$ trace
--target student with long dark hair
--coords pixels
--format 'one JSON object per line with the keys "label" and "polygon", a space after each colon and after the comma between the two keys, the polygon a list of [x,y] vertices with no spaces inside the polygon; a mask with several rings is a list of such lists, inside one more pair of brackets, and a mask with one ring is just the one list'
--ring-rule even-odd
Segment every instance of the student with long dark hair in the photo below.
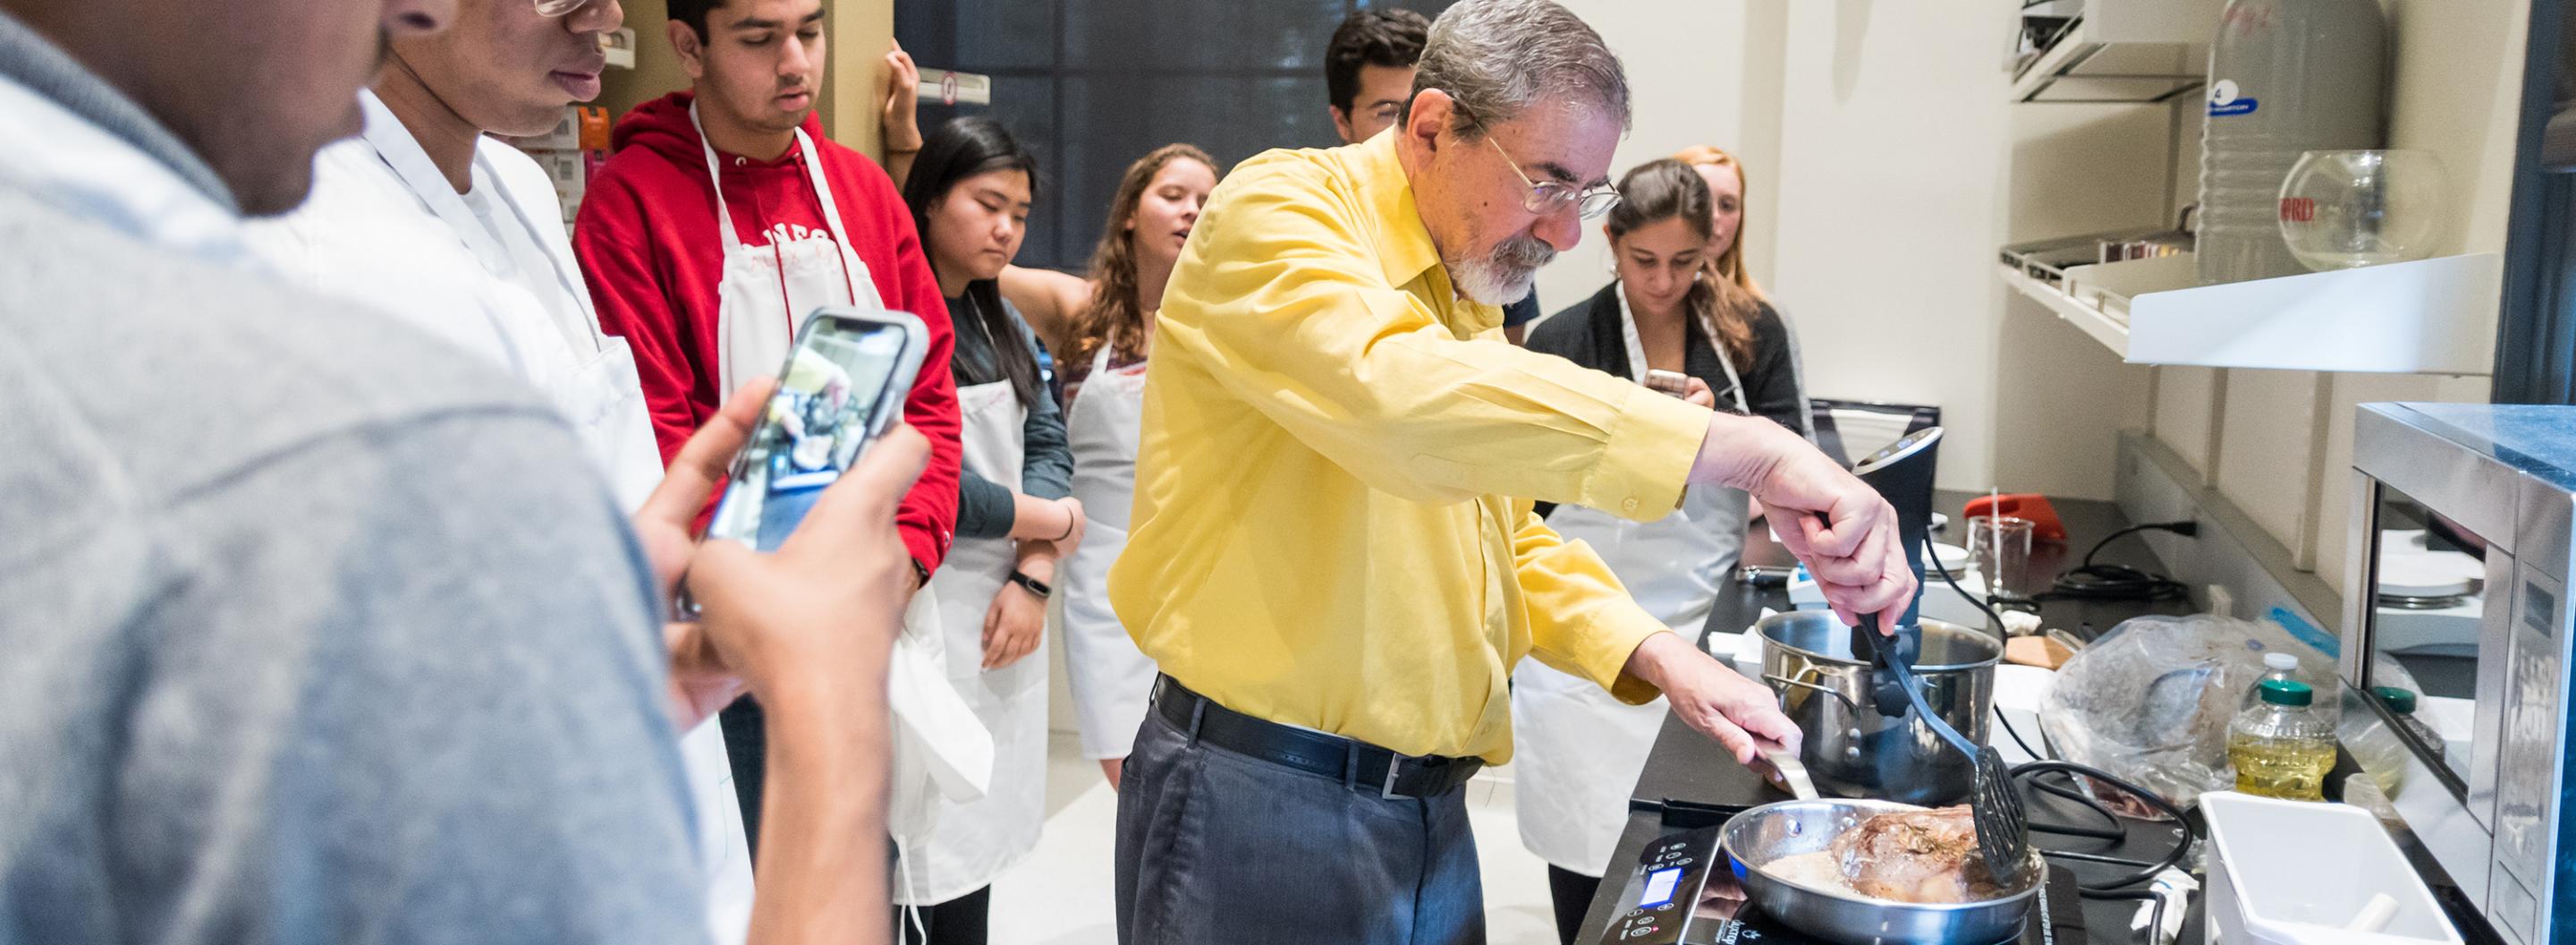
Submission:
{"label": "student with long dark hair", "polygon": [[1063,642],[1083,753],[1100,764],[1113,789],[1121,783],[1123,765],[1145,713],[1157,668],[1136,645],[1108,601],[1107,572],[1123,550],[1133,495],[1147,357],[1165,287],[1218,177],[1215,160],[1197,146],[1177,142],[1156,149],[1130,164],[1123,174],[1085,278],[1052,271],[1011,267],[999,277],[1001,292],[1018,303],[1054,353],[1067,403],[1067,427],[1075,462],[1074,489],[1100,530],[1065,560]]}
{"label": "student with long dark hair", "polygon": [[[1739,270],[1729,225],[1721,245],[1714,194],[1701,174],[1683,160],[1663,159],[1638,166],[1620,181],[1621,201],[1608,215],[1603,228],[1613,250],[1616,278],[1589,300],[1543,321],[1529,336],[1528,348],[1641,383],[1650,369],[1685,374],[1693,403],[1766,419],[1801,433],[1805,408],[1784,323],[1766,304],[1730,279]],[[1667,713],[1664,699],[1629,706],[1584,680],[1531,659],[1518,669],[1511,698],[1518,741],[1516,797],[1524,845],[1547,861],[1561,942],[1571,943],[1626,820],[1626,799]],[[1680,508],[1656,521],[1642,523],[1572,505],[1542,513],[1561,537],[1586,541],[1646,612],[1681,633],[1695,632],[1706,620],[1721,580],[1740,554],[1750,498],[1740,490],[1699,483],[1687,491]],[[1708,260],[1723,253],[1732,265],[1724,282]]]}
{"label": "student with long dark hair", "polygon": [[930,585],[951,682],[990,732],[995,747],[986,796],[962,805],[941,798],[927,843],[901,851],[895,901],[916,907],[920,927],[906,926],[905,940],[972,945],[986,941],[991,881],[1035,847],[1043,820],[1047,701],[1043,630],[1057,559],[1080,543],[1085,523],[1080,504],[1070,498],[1072,465],[1062,418],[1040,375],[1037,338],[999,291],[995,280],[1020,247],[1038,182],[1036,159],[996,121],[974,117],[954,119],[927,137],[902,190],[956,329],[957,345],[949,366],[958,384],[963,447],[956,543]]}

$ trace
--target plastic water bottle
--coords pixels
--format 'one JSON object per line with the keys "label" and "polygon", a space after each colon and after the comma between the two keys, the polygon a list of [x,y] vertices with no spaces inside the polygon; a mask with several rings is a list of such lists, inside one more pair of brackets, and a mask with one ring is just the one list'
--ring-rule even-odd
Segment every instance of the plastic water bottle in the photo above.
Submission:
{"label": "plastic water bottle", "polygon": [[2258,687],[2260,703],[2237,717],[2229,729],[2228,756],[2236,771],[2237,792],[2291,800],[2323,801],[2322,785],[2336,761],[2335,724],[2312,706],[2314,691],[2302,682],[2270,679]]}
{"label": "plastic water bottle", "polygon": [[2201,219],[2195,251],[2198,281],[2211,285],[2308,272],[2291,252],[2279,231],[2280,195],[2287,175],[2306,150],[2379,148],[2384,140],[2387,27],[2378,0],[2228,0],[2211,47],[2200,195]]}
{"label": "plastic water bottle", "polygon": [[2260,703],[2260,686],[2265,682],[2276,680],[2299,681],[2297,674],[2298,662],[2295,656],[2285,652],[2271,651],[2264,654],[2263,661],[2267,669],[2266,673],[2247,687],[2240,701],[2239,713],[2253,708]]}

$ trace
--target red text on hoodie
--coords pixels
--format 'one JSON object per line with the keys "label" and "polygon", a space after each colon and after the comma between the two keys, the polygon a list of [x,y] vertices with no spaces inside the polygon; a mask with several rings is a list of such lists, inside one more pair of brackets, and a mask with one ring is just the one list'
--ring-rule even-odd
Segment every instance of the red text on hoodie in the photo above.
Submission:
{"label": "red text on hoodie", "polygon": [[[620,120],[613,133],[613,156],[590,182],[575,226],[574,245],[604,330],[630,343],[666,463],[721,403],[718,292],[725,250],[701,136],[689,116],[692,94],[684,91],[645,103]],[[885,171],[862,155],[823,136],[819,120],[809,115],[804,132],[813,139],[852,251],[864,262],[885,306],[917,315],[928,328],[930,345],[905,407],[905,421],[931,441],[930,463],[899,506],[898,524],[909,553],[926,570],[936,570],[952,542],[958,491],[961,420],[949,363],[955,339],[944,300],[923,251],[910,213]],[[776,233],[830,235],[819,198],[810,183],[802,148],[792,147],[770,162],[718,153],[725,198],[738,237],[749,246],[766,246]]]}

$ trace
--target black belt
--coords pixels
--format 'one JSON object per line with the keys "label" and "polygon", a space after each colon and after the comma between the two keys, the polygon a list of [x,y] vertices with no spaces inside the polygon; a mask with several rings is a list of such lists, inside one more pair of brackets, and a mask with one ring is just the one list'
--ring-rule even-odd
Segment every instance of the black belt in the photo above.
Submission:
{"label": "black belt", "polygon": [[1162,718],[1186,735],[1233,752],[1286,767],[1344,780],[1353,787],[1369,790],[1386,799],[1438,797],[1466,783],[1484,765],[1480,759],[1405,755],[1355,740],[1255,718],[1227,708],[1192,691],[1169,676],[1158,676],[1154,703]]}

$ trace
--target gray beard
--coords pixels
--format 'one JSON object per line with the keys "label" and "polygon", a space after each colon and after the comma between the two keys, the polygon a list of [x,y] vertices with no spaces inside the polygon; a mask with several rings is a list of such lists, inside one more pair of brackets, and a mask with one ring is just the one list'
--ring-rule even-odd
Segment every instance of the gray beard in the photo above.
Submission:
{"label": "gray beard", "polygon": [[1483,256],[1473,259],[1444,263],[1459,294],[1481,304],[1501,306],[1516,302],[1529,294],[1536,271],[1554,258],[1555,250],[1541,240],[1522,235],[1508,239]]}

